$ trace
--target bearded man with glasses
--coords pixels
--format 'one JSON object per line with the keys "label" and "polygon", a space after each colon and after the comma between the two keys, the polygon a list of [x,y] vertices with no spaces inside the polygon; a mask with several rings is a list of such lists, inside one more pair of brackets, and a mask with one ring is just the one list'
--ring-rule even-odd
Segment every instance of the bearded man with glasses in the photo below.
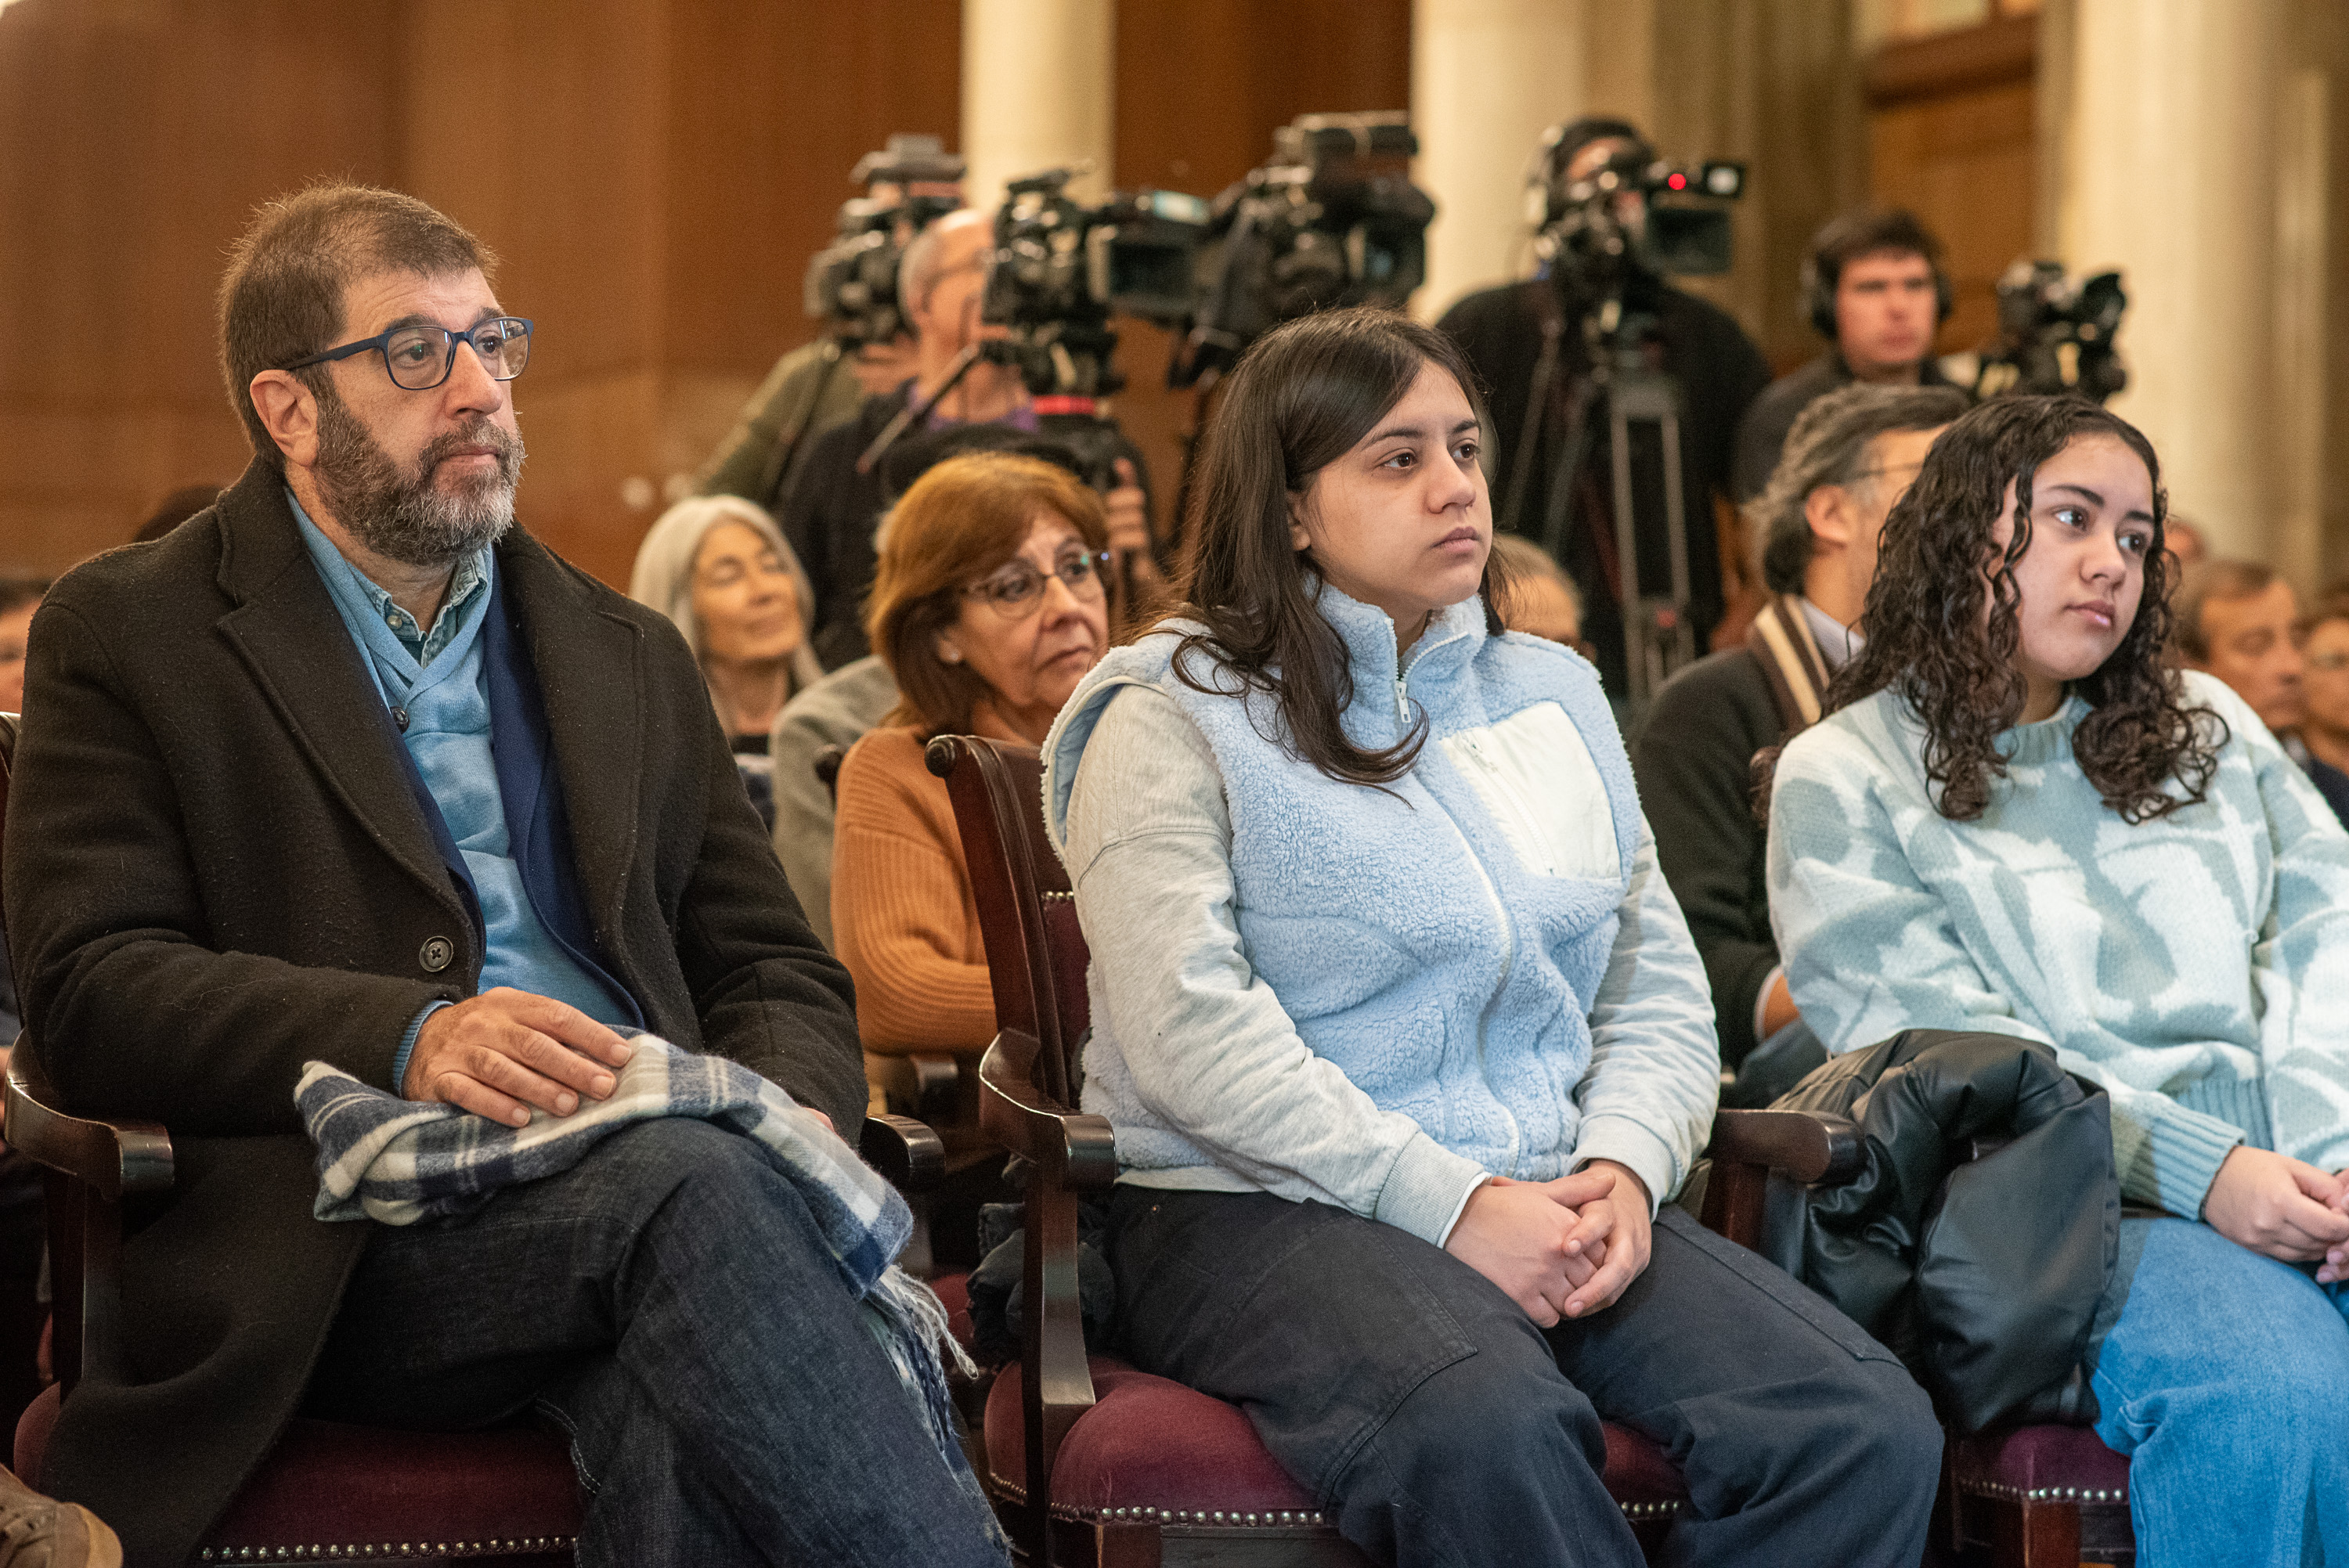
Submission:
{"label": "bearded man with glasses", "polygon": [[116,1524],[134,1562],[184,1562],[293,1416],[448,1430],[544,1409],[568,1431],[587,1496],[580,1563],[1002,1563],[1000,1535],[867,1326],[809,1199],[745,1138],[681,1117],[630,1122],[557,1173],[497,1190],[467,1213],[406,1225],[327,1222],[295,1085],[318,1061],[386,1094],[450,1104],[510,1128],[567,1118],[612,1095],[641,1031],[743,1065],[853,1135],[864,1110],[849,978],[809,933],[743,791],[692,655],[671,624],[564,562],[513,523],[523,446],[511,395],[533,335],[492,292],[492,258],[458,224],[398,192],[327,183],[264,207],[235,249],[220,294],[222,371],[256,457],[238,484],[162,541],[108,553],[65,577],[40,610],[11,806],[6,912],[34,1049],[69,1107],[169,1125],[181,1174],[173,1197],[124,1243],[121,1364],[88,1367],[48,1444],[44,1482]]}

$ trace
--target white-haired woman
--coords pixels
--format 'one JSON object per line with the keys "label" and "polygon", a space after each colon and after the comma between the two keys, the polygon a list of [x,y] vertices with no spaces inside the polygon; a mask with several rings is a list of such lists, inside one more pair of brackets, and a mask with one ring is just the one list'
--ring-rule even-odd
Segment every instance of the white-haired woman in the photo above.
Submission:
{"label": "white-haired woman", "polygon": [[814,607],[812,584],[771,516],[756,504],[737,496],[715,495],[681,500],[660,516],[640,545],[630,580],[630,597],[669,616],[692,647],[754,803],[771,830],[774,802],[768,738],[774,720],[787,699],[823,674],[807,638]]}

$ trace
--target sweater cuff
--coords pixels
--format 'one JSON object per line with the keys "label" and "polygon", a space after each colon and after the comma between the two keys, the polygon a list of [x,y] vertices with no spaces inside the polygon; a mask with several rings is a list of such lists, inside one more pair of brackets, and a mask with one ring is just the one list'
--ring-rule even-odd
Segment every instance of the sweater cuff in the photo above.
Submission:
{"label": "sweater cuff", "polygon": [[455,1005],[449,1001],[437,998],[426,1004],[407,1027],[394,1058],[392,1066],[390,1089],[395,1097],[404,1098],[404,1083],[409,1058],[423,1025],[436,1011]]}
{"label": "sweater cuff", "polygon": [[1488,1173],[1474,1161],[1444,1148],[1423,1131],[1415,1132],[1398,1155],[1376,1200],[1371,1216],[1441,1248],[1471,1192],[1488,1179]]}
{"label": "sweater cuff", "polygon": [[2125,1197],[2150,1203],[2181,1217],[2199,1219],[2204,1201],[2221,1164],[2234,1147],[2246,1141],[2244,1131],[2224,1119],[2173,1103],[2150,1125],[2117,1175]]}
{"label": "sweater cuff", "polygon": [[1670,1145],[1646,1128],[1622,1116],[1600,1116],[1585,1120],[1568,1169],[1577,1171],[1594,1160],[1605,1159],[1622,1164],[1639,1177],[1647,1188],[1651,1220],[1661,1203],[1676,1190],[1675,1161]]}

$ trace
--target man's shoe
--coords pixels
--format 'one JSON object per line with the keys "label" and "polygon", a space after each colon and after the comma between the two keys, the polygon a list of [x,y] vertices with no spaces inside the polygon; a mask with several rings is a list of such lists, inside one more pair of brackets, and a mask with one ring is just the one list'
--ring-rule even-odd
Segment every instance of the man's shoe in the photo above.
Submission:
{"label": "man's shoe", "polygon": [[123,1552],[113,1531],[85,1508],[47,1497],[32,1490],[7,1470],[0,1467],[0,1568],[120,1568]]}

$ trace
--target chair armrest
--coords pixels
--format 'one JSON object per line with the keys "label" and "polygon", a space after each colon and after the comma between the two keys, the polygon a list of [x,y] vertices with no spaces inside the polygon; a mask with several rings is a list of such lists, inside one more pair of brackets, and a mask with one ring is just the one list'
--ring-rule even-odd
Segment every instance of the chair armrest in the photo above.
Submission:
{"label": "chair armrest", "polygon": [[1863,1164],[1863,1141],[1856,1125],[1847,1118],[1820,1112],[1796,1110],[1727,1109],[1717,1111],[1709,1152],[1716,1163],[1757,1166],[1784,1174],[1805,1185],[1841,1185],[1857,1175]]}
{"label": "chair armrest", "polygon": [[937,1134],[920,1120],[891,1114],[866,1118],[860,1133],[859,1150],[865,1161],[882,1173],[901,1193],[916,1193],[935,1189],[946,1176],[945,1150]]}
{"label": "chair armrest", "polygon": [[169,1191],[174,1181],[173,1150],[166,1128],[151,1121],[78,1117],[58,1109],[59,1099],[33,1053],[29,1035],[20,1035],[9,1059],[5,1089],[0,1091],[0,1130],[7,1143],[46,1167],[89,1186],[108,1201],[118,1202],[127,1194]]}
{"label": "chair armrest", "polygon": [[1008,1029],[999,1035],[981,1061],[980,1127],[984,1132],[1035,1163],[1050,1183],[1070,1191],[1105,1190],[1114,1181],[1116,1171],[1113,1135],[1105,1119],[1061,1106],[1035,1085],[1032,1069],[1040,1045],[1032,1035]]}
{"label": "chair armrest", "polygon": [[916,1053],[867,1059],[880,1064],[875,1074],[891,1113],[936,1125],[954,1120],[963,1064],[954,1056],[942,1053]]}
{"label": "chair armrest", "polygon": [[1856,1125],[1846,1118],[1813,1111],[1724,1109],[1717,1112],[1709,1150],[1713,1165],[1702,1193],[1701,1220],[1704,1226],[1735,1243],[1754,1250],[1760,1245],[1768,1179],[1775,1171],[1803,1185],[1835,1185],[1851,1181],[1863,1169],[1864,1145]]}

